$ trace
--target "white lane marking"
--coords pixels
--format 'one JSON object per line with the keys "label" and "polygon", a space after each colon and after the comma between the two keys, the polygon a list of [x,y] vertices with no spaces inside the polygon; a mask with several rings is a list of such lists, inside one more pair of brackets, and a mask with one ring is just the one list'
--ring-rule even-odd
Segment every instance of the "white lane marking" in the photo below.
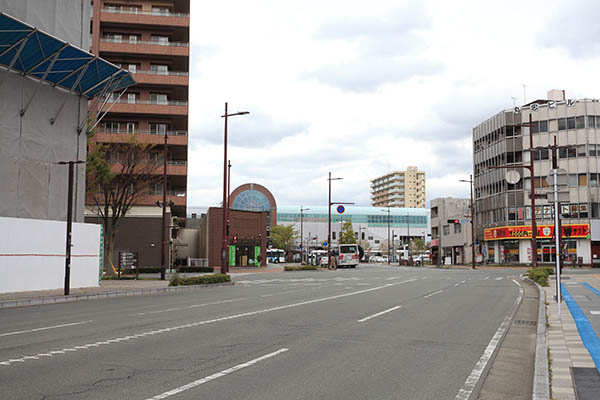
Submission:
{"label": "white lane marking", "polygon": [[428,298],[433,296],[435,295],[443,292],[443,290],[439,290],[424,296],[424,298]]}
{"label": "white lane marking", "polygon": [[521,285],[514,279],[513,280],[519,287],[519,294],[516,300],[513,304],[509,312],[494,335],[462,387],[459,391],[454,400],[468,400],[472,394],[477,384],[480,379],[487,364],[495,352],[496,348],[499,344],[504,333],[508,328],[511,321],[523,296],[524,291]]}
{"label": "white lane marking", "polygon": [[165,309],[161,310],[157,310],[139,313],[135,314],[138,315],[146,315],[162,313],[172,311],[178,311],[178,310],[194,308],[207,306],[210,305],[215,305],[229,303],[233,302],[238,301],[246,300],[248,298],[241,298],[237,299],[232,299],[223,301],[206,303],[199,304],[182,307]]}
{"label": "white lane marking", "polygon": [[269,297],[286,294],[303,291],[306,289],[297,289],[295,290],[291,290],[280,292],[269,294],[259,296],[262,298],[265,297]]}
{"label": "white lane marking", "polygon": [[494,279],[494,280],[498,281],[503,279],[503,277],[498,277]]}
{"label": "white lane marking", "polygon": [[[332,300],[379,290],[418,280],[417,278],[391,283],[376,287],[361,290],[332,296],[279,306],[238,314],[207,320],[199,321],[191,323],[135,334],[119,338],[115,338],[110,341],[99,341],[94,343],[82,345],[87,348],[91,347],[97,347],[114,343],[115,340],[125,341],[147,336],[151,336],[157,334],[161,334],[178,330],[185,329],[218,322],[252,316],[285,309]],[[73,347],[41,354],[37,354],[27,357],[35,357],[46,356],[51,357],[56,354],[64,354],[64,352],[79,351],[81,346],[75,346]],[[16,362],[24,362],[26,357],[0,362],[0,365],[8,366]]]}
{"label": "white lane marking", "polygon": [[364,322],[371,319],[382,315],[398,309],[402,307],[403,306],[399,305],[383,311],[372,315],[362,319],[361,319],[356,322]]}
{"label": "white lane marking", "polygon": [[93,321],[91,320],[86,320],[88,321],[84,321],[73,323],[64,324],[51,326],[26,330],[11,332],[4,333],[0,334],[0,337],[16,335],[26,333],[42,331],[47,330],[60,328],[73,326],[85,324],[90,323]]}
{"label": "white lane marking", "polygon": [[595,315],[599,315],[600,313],[600,311],[590,311],[590,314]]}
{"label": "white lane marking", "polygon": [[491,276],[487,276],[482,280],[488,280],[490,277]]}
{"label": "white lane marking", "polygon": [[452,286],[460,286],[458,285],[468,282],[465,280],[458,282]]}
{"label": "white lane marking", "polygon": [[564,284],[569,285],[579,285],[579,282],[567,282]]}
{"label": "white lane marking", "polygon": [[230,374],[239,370],[253,365],[259,362],[278,355],[289,350],[288,348],[283,348],[279,350],[260,357],[247,362],[222,371],[198,380],[163,393],[147,399],[148,400],[159,400],[164,399],[188,390],[203,384],[222,377]]}

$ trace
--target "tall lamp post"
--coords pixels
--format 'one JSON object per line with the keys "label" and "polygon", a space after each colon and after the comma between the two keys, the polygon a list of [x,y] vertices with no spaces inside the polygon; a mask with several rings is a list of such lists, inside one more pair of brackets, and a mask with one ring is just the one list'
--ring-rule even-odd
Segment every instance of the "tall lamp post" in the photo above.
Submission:
{"label": "tall lamp post", "polygon": [[228,143],[227,139],[228,117],[249,114],[248,110],[229,114],[228,111],[228,103],[225,101],[225,114],[221,116],[224,120],[224,164],[223,187],[223,193],[222,212],[223,216],[222,225],[222,238],[221,271],[222,275],[228,273],[229,268],[228,261],[228,217],[228,195],[227,191],[228,173],[227,145]]}
{"label": "tall lamp post", "polygon": [[342,180],[343,178],[331,178],[331,172],[329,172],[328,181],[329,185],[328,208],[328,226],[327,249],[327,255],[328,265],[329,265],[331,254],[331,206],[335,204],[339,205],[348,204],[355,204],[348,202],[331,202],[331,180]]}
{"label": "tall lamp post", "polygon": [[472,269],[476,269],[475,254],[475,215],[473,197],[473,177],[471,173],[469,180],[462,179],[458,181],[468,183],[470,184],[470,198],[471,220],[471,238],[472,260]]}
{"label": "tall lamp post", "polygon": [[532,250],[532,268],[537,268],[537,230],[535,204],[535,184],[534,161],[534,157],[533,136],[531,131],[532,123],[532,115],[530,112],[529,117],[529,123],[521,123],[520,126],[525,126],[530,128],[529,135],[530,164],[517,164],[502,166],[489,166],[490,169],[509,169],[524,168],[530,170],[531,182],[531,202],[532,224],[532,236],[531,240]]}
{"label": "tall lamp post", "polygon": [[390,247],[391,249],[390,240],[390,231],[391,213],[390,209],[388,206],[387,210],[380,210],[383,212],[387,212],[388,216],[388,237],[387,241],[388,253],[388,264],[390,264]]}
{"label": "tall lamp post", "polygon": [[63,165],[67,165],[69,166],[67,210],[66,233],[66,242],[65,265],[64,294],[66,297],[70,292],[70,276],[71,254],[72,230],[73,199],[73,180],[74,164],[81,164],[86,162],[84,161],[61,161],[56,164]]}
{"label": "tall lamp post", "polygon": [[302,204],[300,209],[301,213],[301,236],[300,234],[301,242],[301,263],[304,262],[304,248],[303,229],[303,215],[304,211],[308,211],[311,209],[309,208],[303,208]]}

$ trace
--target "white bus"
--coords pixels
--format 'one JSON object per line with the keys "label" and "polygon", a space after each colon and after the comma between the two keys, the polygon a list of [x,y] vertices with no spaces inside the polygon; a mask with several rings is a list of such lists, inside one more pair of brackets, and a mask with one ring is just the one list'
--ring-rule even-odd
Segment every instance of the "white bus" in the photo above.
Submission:
{"label": "white bus", "polygon": [[338,248],[338,267],[348,267],[355,268],[359,264],[360,256],[359,246],[356,244],[341,244]]}
{"label": "white bus", "polygon": [[267,249],[266,253],[267,255],[267,262],[270,263],[285,263],[286,259],[285,258],[285,251],[281,249],[280,249],[270,248],[272,249]]}

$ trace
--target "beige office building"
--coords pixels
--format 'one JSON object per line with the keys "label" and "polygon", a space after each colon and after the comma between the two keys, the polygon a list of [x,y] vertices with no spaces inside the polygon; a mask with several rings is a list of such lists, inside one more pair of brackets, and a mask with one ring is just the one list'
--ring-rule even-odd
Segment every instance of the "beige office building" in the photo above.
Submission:
{"label": "beige office building", "polygon": [[425,172],[418,171],[418,167],[408,167],[406,171],[396,171],[376,178],[371,181],[371,203],[373,207],[394,207],[417,208],[425,208],[426,204],[425,193]]}

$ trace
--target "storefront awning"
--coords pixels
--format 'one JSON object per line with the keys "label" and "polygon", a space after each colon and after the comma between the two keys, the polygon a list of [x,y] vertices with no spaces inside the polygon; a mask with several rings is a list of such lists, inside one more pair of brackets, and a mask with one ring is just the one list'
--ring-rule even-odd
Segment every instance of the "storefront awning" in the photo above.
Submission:
{"label": "storefront awning", "polygon": [[0,67],[21,73],[25,75],[47,83],[55,87],[59,87],[73,93],[91,98],[100,93],[122,90],[136,83],[130,73],[90,53],[65,42],[0,11]]}

